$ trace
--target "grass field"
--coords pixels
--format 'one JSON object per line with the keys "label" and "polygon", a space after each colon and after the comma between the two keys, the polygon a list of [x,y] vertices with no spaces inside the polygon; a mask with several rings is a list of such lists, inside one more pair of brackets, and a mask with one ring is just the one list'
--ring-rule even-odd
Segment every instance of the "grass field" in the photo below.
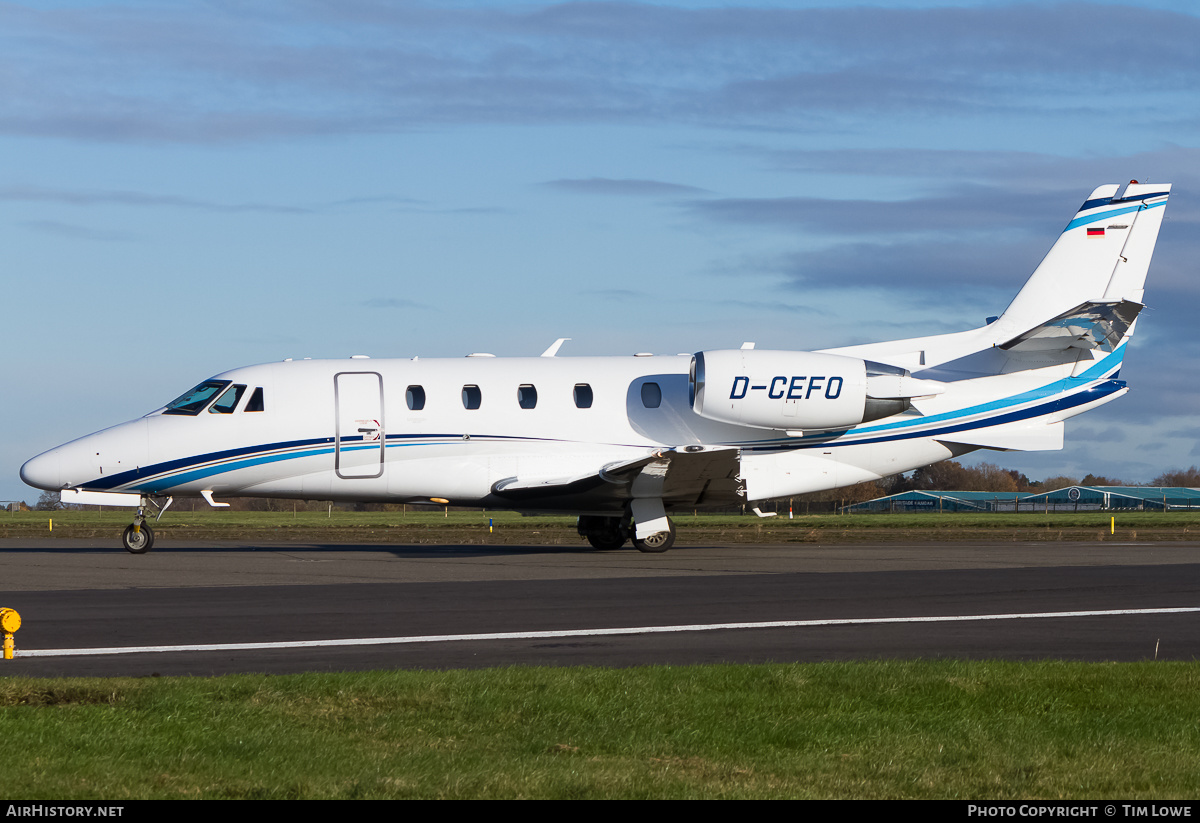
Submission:
{"label": "grass field", "polygon": [[[710,543],[769,542],[837,543],[900,540],[1114,540],[1125,541],[1192,540],[1200,538],[1200,512],[1152,512],[1026,513],[951,513],[823,515],[766,517],[686,513],[673,515],[679,531],[679,545]],[[409,510],[396,512],[239,512],[200,508],[193,511],[172,508],[153,526],[158,541],[174,539],[223,539],[355,543],[359,542],[477,544],[584,544],[575,532],[574,516],[524,516],[511,512]],[[116,539],[132,519],[131,510],[0,513],[0,537],[45,536]]]}
{"label": "grass field", "polygon": [[7,756],[4,794],[25,799],[210,798],[914,798],[1013,799],[1191,798],[1200,790],[1200,667],[1176,663],[1104,664],[939,661],[606,669],[583,668],[222,677],[213,679],[63,680],[0,679],[0,714]]}
{"label": "grass field", "polygon": [[[0,720],[8,761],[3,784],[6,796],[26,799],[249,798],[751,798],[1178,799],[1200,794],[1200,665],[1193,663],[1118,663],[888,662],[607,669],[553,668],[133,679],[34,679],[0,676]],[[1114,536],[1109,514],[1023,514],[822,515],[789,519],[705,515],[677,517],[681,542],[849,542],[920,538],[1006,540],[1181,540],[1200,534],[1200,516],[1187,513],[1119,513]],[[526,517],[504,512],[268,513],[171,510],[157,527],[159,538],[415,543],[581,543],[569,517]],[[0,537],[100,537],[115,542],[131,514],[125,511],[0,514]]]}

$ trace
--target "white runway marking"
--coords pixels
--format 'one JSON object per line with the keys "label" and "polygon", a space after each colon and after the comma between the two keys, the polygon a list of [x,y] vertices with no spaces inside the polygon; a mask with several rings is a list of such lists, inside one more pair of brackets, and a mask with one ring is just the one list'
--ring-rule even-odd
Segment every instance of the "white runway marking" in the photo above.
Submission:
{"label": "white runway marking", "polygon": [[518,640],[750,629],[916,623],[1110,616],[1123,615],[1156,615],[1200,612],[1200,607],[1135,609],[977,615],[915,617],[826,619],[787,621],[701,624],[666,626],[485,633],[446,635],[241,643],[37,650],[17,650],[16,657],[46,657],[176,652],[261,650],[342,646],[390,645],[463,641]]}

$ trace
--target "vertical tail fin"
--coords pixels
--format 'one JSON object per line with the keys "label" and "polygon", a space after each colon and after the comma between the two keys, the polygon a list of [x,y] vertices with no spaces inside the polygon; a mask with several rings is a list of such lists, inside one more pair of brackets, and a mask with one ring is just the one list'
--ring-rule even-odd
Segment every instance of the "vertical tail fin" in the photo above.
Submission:
{"label": "vertical tail fin", "polygon": [[1089,302],[1129,302],[1141,305],[1145,280],[1171,186],[1167,184],[1140,184],[1133,181],[1126,186],[1108,185],[1098,187],[1084,203],[1041,263],[998,321],[1005,331],[1018,334],[1051,320]]}

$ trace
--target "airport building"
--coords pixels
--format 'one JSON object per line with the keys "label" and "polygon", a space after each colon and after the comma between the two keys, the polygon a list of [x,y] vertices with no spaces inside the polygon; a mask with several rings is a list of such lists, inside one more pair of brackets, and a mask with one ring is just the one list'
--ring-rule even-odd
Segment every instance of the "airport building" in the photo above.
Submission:
{"label": "airport building", "polygon": [[967,491],[919,491],[915,490],[878,498],[843,507],[843,513],[892,512],[964,512],[1015,511],[1028,493],[1010,493]]}
{"label": "airport building", "polygon": [[1034,510],[1062,511],[1082,511],[1114,509],[1160,511],[1200,508],[1200,489],[1183,487],[1074,486],[1045,493],[1028,495],[1022,503],[1028,502]]}
{"label": "airport building", "polygon": [[1072,486],[1044,493],[1012,493],[965,491],[910,491],[878,498],[841,508],[844,513],[894,512],[990,512],[1045,511],[1050,512],[1120,510],[1165,511],[1200,508],[1200,489],[1184,487]]}

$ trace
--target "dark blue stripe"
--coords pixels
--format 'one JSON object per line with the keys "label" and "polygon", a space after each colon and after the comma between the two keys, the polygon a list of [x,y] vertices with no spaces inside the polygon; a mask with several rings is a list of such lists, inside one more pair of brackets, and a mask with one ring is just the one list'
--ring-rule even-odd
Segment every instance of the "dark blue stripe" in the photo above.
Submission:
{"label": "dark blue stripe", "polygon": [[[940,436],[975,429],[985,429],[994,426],[1033,418],[1094,402],[1126,387],[1126,381],[1109,380],[1066,398],[1059,396],[1047,403],[1002,415],[938,428],[913,431],[854,441],[845,444],[832,443],[833,445],[864,445],[918,438],[936,439]],[[778,452],[827,447],[840,436],[835,435],[826,440],[802,445],[781,444],[772,446],[744,447],[744,451],[769,452]]]}
{"label": "dark blue stripe", "polygon": [[[175,473],[209,463],[226,461],[251,456],[265,456],[271,453],[334,443],[334,436],[256,445],[184,457],[147,466],[105,477],[99,477],[80,486],[92,490],[107,490],[164,474]],[[462,438],[462,433],[426,434],[405,434],[387,434],[385,440],[389,442],[417,439],[448,439],[457,441]],[[477,435],[488,439],[523,440],[531,439],[512,436]],[[359,442],[363,440],[361,434],[340,439],[342,443]]]}
{"label": "dark blue stripe", "polygon": [[1120,198],[1115,198],[1110,202],[1117,203],[1130,202],[1146,200],[1170,195],[1168,191],[1161,191],[1159,192],[1149,193],[1130,197]]}
{"label": "dark blue stripe", "polygon": [[[930,429],[921,429],[850,441],[843,444],[835,443],[847,434],[854,434],[853,429],[800,444],[793,442],[777,442],[766,445],[739,444],[744,451],[762,453],[794,451],[838,445],[863,445],[919,438],[935,438],[939,436],[1033,418],[1093,402],[1125,388],[1125,381],[1110,379],[1068,397],[1056,396],[1048,402],[998,416]],[[333,436],[243,447],[181,458],[143,467],[82,484],[82,488],[93,490],[111,489],[166,473],[176,472],[204,464],[245,457],[333,443]],[[462,434],[401,434],[387,435],[386,440],[427,439],[461,439]],[[514,436],[477,435],[474,437],[495,440],[530,440],[549,443],[548,438],[525,438]],[[344,438],[343,443],[361,438]]]}
{"label": "dark blue stripe", "polygon": [[254,454],[332,443],[335,438],[329,437],[276,443],[263,446],[262,444],[185,457],[135,469],[107,477],[101,477],[91,482],[83,484],[83,488],[95,490],[111,489],[138,480],[167,472],[176,471],[204,463],[246,456]]}

